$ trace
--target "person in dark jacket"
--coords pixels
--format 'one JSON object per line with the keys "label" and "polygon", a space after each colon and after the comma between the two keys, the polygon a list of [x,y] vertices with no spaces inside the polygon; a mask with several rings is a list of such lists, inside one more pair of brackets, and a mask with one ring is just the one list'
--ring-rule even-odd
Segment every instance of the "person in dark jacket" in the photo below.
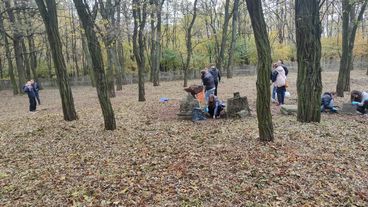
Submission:
{"label": "person in dark jacket", "polygon": [[31,112],[35,112],[36,110],[36,97],[31,81],[29,81],[23,86],[23,90],[26,94],[27,93],[29,100],[29,105],[30,103],[29,110]]}
{"label": "person in dark jacket", "polygon": [[224,106],[218,98],[214,95],[210,95],[208,102],[208,112],[213,119],[219,118],[221,114],[221,111],[223,111],[225,106]]}
{"label": "person in dark jacket", "polygon": [[334,106],[334,102],[335,92],[326,92],[322,95],[321,100],[321,112],[325,112],[326,110],[327,109],[334,113],[338,111],[337,110]]}
{"label": "person in dark jacket", "polygon": [[221,80],[221,74],[219,70],[213,65],[211,65],[209,72],[211,73],[214,78],[215,88],[215,93],[214,91],[215,96],[217,96],[218,86],[218,85]]}
{"label": "person in dark jacket", "polygon": [[201,77],[203,84],[205,88],[205,95],[206,103],[208,102],[209,96],[215,92],[215,85],[214,78],[211,73],[207,70],[202,70],[201,73]]}
{"label": "person in dark jacket", "polygon": [[41,104],[39,96],[39,84],[32,79],[31,82],[33,88],[35,93],[35,97],[37,101],[38,105],[42,105]]}

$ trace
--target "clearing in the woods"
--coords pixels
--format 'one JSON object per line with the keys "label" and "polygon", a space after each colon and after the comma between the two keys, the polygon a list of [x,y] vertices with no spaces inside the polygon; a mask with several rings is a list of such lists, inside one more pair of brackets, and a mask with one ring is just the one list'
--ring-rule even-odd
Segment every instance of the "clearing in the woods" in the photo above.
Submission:
{"label": "clearing in the woods", "polygon": [[[138,102],[137,85],[126,85],[112,100],[117,122],[117,131],[105,131],[95,89],[90,87],[74,87],[73,93],[79,120],[71,122],[63,121],[59,93],[57,89],[45,89],[40,92],[42,104],[36,113],[28,113],[28,100],[26,96],[13,96],[10,91],[0,91],[1,100],[0,125],[0,206],[141,206],[256,206],[261,203],[265,206],[368,206],[368,116],[333,114],[323,114],[321,123],[304,124],[297,122],[295,116],[282,116],[276,105],[272,105],[275,141],[266,144],[259,141],[255,107],[256,93],[254,76],[226,79],[219,85],[219,97],[223,100],[232,97],[234,91],[247,96],[253,116],[239,120],[208,120],[198,123],[177,119],[179,100],[186,95],[182,87],[182,82],[162,82],[160,88],[146,84],[146,102]],[[366,90],[368,85],[364,70],[352,71],[351,89]],[[337,72],[323,72],[324,91],[334,91],[337,79]],[[296,73],[290,73],[288,90],[292,96],[286,99],[286,104],[296,104]],[[350,98],[347,94],[344,98],[337,98],[336,106],[348,102]],[[168,102],[159,103],[161,97],[171,98]],[[189,84],[200,83],[200,80],[192,80]]]}

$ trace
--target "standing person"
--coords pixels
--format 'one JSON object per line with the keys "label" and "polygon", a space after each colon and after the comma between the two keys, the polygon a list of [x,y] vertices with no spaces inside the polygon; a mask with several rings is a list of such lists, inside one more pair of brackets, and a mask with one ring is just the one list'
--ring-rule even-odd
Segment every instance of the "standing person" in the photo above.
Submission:
{"label": "standing person", "polygon": [[275,83],[277,76],[277,70],[276,72],[277,65],[275,62],[272,66],[271,78],[272,84],[272,102],[276,102],[276,97],[277,85],[276,87]]}
{"label": "standing person", "polygon": [[215,93],[214,91],[215,96],[217,96],[218,86],[218,85],[221,80],[221,74],[219,70],[214,66],[216,65],[211,65],[210,68],[209,72],[211,73],[214,79],[215,87]]}
{"label": "standing person", "polygon": [[36,110],[36,97],[31,81],[29,81],[23,86],[23,90],[26,94],[27,93],[29,100],[29,111],[31,112],[35,112]]}
{"label": "standing person", "polygon": [[332,112],[336,113],[337,111],[337,110],[334,106],[334,100],[336,93],[334,92],[327,92],[323,93],[323,94],[321,98],[321,112],[325,112],[326,109],[328,109]]}
{"label": "standing person", "polygon": [[42,105],[41,104],[39,96],[39,84],[32,79],[31,82],[32,85],[34,90],[36,99],[38,103],[38,105]]}
{"label": "standing person", "polygon": [[352,104],[357,106],[357,111],[362,114],[365,114],[368,109],[368,93],[363,91],[364,92],[356,91],[358,90],[353,90],[351,93],[351,100]]}
{"label": "standing person", "polygon": [[283,68],[285,72],[285,76],[288,76],[288,71],[289,73],[288,69],[284,63],[282,59],[279,59],[278,61],[279,65],[280,63]]}
{"label": "standing person", "polygon": [[277,72],[277,76],[276,79],[275,84],[277,88],[276,91],[277,92],[278,104],[276,105],[283,105],[284,103],[285,94],[286,90],[286,77],[284,68],[282,67],[280,62],[277,63],[277,68],[274,70]]}
{"label": "standing person", "polygon": [[214,78],[210,72],[206,69],[201,71],[201,77],[203,84],[205,87],[205,96],[206,102],[207,104],[210,95],[213,94],[214,94],[215,89],[215,85]]}

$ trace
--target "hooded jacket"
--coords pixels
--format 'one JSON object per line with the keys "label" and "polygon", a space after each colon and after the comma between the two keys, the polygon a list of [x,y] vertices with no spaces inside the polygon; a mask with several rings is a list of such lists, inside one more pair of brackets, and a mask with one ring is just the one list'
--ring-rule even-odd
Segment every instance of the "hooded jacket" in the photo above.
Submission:
{"label": "hooded jacket", "polygon": [[276,81],[274,83],[276,87],[280,87],[285,86],[286,82],[286,78],[285,71],[281,65],[279,66],[274,70],[279,74],[277,74]]}

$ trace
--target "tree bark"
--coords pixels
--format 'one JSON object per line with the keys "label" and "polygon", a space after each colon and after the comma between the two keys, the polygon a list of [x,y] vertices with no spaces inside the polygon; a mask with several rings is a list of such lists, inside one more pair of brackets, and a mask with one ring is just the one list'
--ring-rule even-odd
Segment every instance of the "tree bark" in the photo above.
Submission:
{"label": "tree bark", "polygon": [[233,56],[236,44],[237,25],[238,17],[239,4],[239,0],[234,0],[233,14],[232,21],[232,31],[231,44],[229,50],[229,54],[227,68],[226,66],[227,74],[227,78],[232,78],[232,71],[231,67],[233,63]]}
{"label": "tree bark", "polygon": [[144,80],[145,63],[144,50],[145,46],[143,34],[146,21],[147,12],[146,11],[147,3],[144,1],[142,2],[138,0],[133,0],[133,16],[134,20],[133,43],[133,52],[137,63],[138,69],[138,82],[139,94],[138,101],[145,101],[145,90],[144,86],[145,78]]}
{"label": "tree bark", "polygon": [[62,106],[63,110],[64,120],[68,121],[77,120],[78,118],[75,108],[74,103],[72,92],[69,83],[64,59],[62,51],[62,46],[58,29],[58,25],[56,4],[55,0],[47,0],[45,5],[44,0],[36,0],[37,5],[45,25],[47,35],[52,54],[54,65],[56,69],[57,81],[61,98]]}
{"label": "tree bark", "polygon": [[320,110],[322,86],[320,61],[321,57],[321,44],[320,39],[322,30],[319,15],[319,0],[296,0],[295,9],[296,40],[297,46],[298,75],[297,80],[298,106],[297,120],[301,122],[320,122]]}
{"label": "tree bark", "polygon": [[83,26],[87,39],[89,51],[91,56],[93,65],[94,73],[96,81],[96,87],[98,96],[104,119],[105,129],[108,130],[112,130],[116,129],[116,124],[113,110],[108,94],[108,89],[104,70],[102,54],[99,42],[96,34],[94,30],[94,23],[91,17],[87,11],[89,7],[81,0],[73,0],[74,3]]}
{"label": "tree bark", "polygon": [[257,113],[260,141],[274,141],[272,118],[270,106],[271,101],[270,98],[271,97],[270,90],[270,82],[269,78],[271,73],[270,69],[272,59],[271,58],[271,50],[266,27],[267,27],[264,19],[262,6],[262,2],[258,0],[246,0],[248,12],[249,12],[254,33],[256,44],[258,60],[257,67],[257,99],[256,103],[257,107]]}
{"label": "tree bark", "polygon": [[193,9],[193,15],[189,25],[187,29],[186,28],[186,33],[185,37],[186,41],[186,47],[187,55],[184,67],[184,87],[187,87],[188,77],[188,73],[191,59],[192,51],[192,44],[191,40],[192,36],[192,29],[196,19],[197,15],[197,4],[198,0],[194,0]]}
{"label": "tree bark", "polygon": [[23,38],[22,34],[18,31],[15,18],[13,11],[13,9],[11,8],[9,0],[4,0],[5,7],[7,11],[9,19],[9,21],[12,25],[13,33],[13,39],[12,37],[13,42],[16,65],[18,73],[18,84],[19,90],[22,94],[23,92],[22,88],[26,81],[26,78],[24,68],[24,61],[22,49],[21,41]]}
{"label": "tree bark", "polygon": [[13,91],[13,95],[15,95],[19,94],[19,89],[17,86],[17,85],[14,73],[14,69],[12,60],[11,56],[11,52],[9,46],[8,38],[5,33],[5,29],[4,27],[2,15],[0,15],[0,33],[3,37],[4,39],[5,55],[7,60],[8,66],[8,70],[12,87]]}
{"label": "tree bark", "polygon": [[221,45],[219,55],[216,62],[216,66],[219,71],[222,72],[222,67],[224,59],[224,55],[226,47],[226,41],[227,37],[228,25],[230,19],[229,8],[230,0],[226,0],[225,5],[225,11],[224,22],[222,30],[222,34]]}
{"label": "tree bark", "polygon": [[340,66],[338,79],[336,89],[337,96],[344,97],[344,91],[350,91],[350,72],[353,68],[353,52],[355,40],[356,33],[359,23],[362,21],[364,12],[367,6],[368,0],[365,0],[362,5],[357,19],[355,16],[351,14],[355,12],[353,4],[355,3],[348,0],[342,0],[342,8],[343,12],[342,17],[342,53],[340,62]]}

